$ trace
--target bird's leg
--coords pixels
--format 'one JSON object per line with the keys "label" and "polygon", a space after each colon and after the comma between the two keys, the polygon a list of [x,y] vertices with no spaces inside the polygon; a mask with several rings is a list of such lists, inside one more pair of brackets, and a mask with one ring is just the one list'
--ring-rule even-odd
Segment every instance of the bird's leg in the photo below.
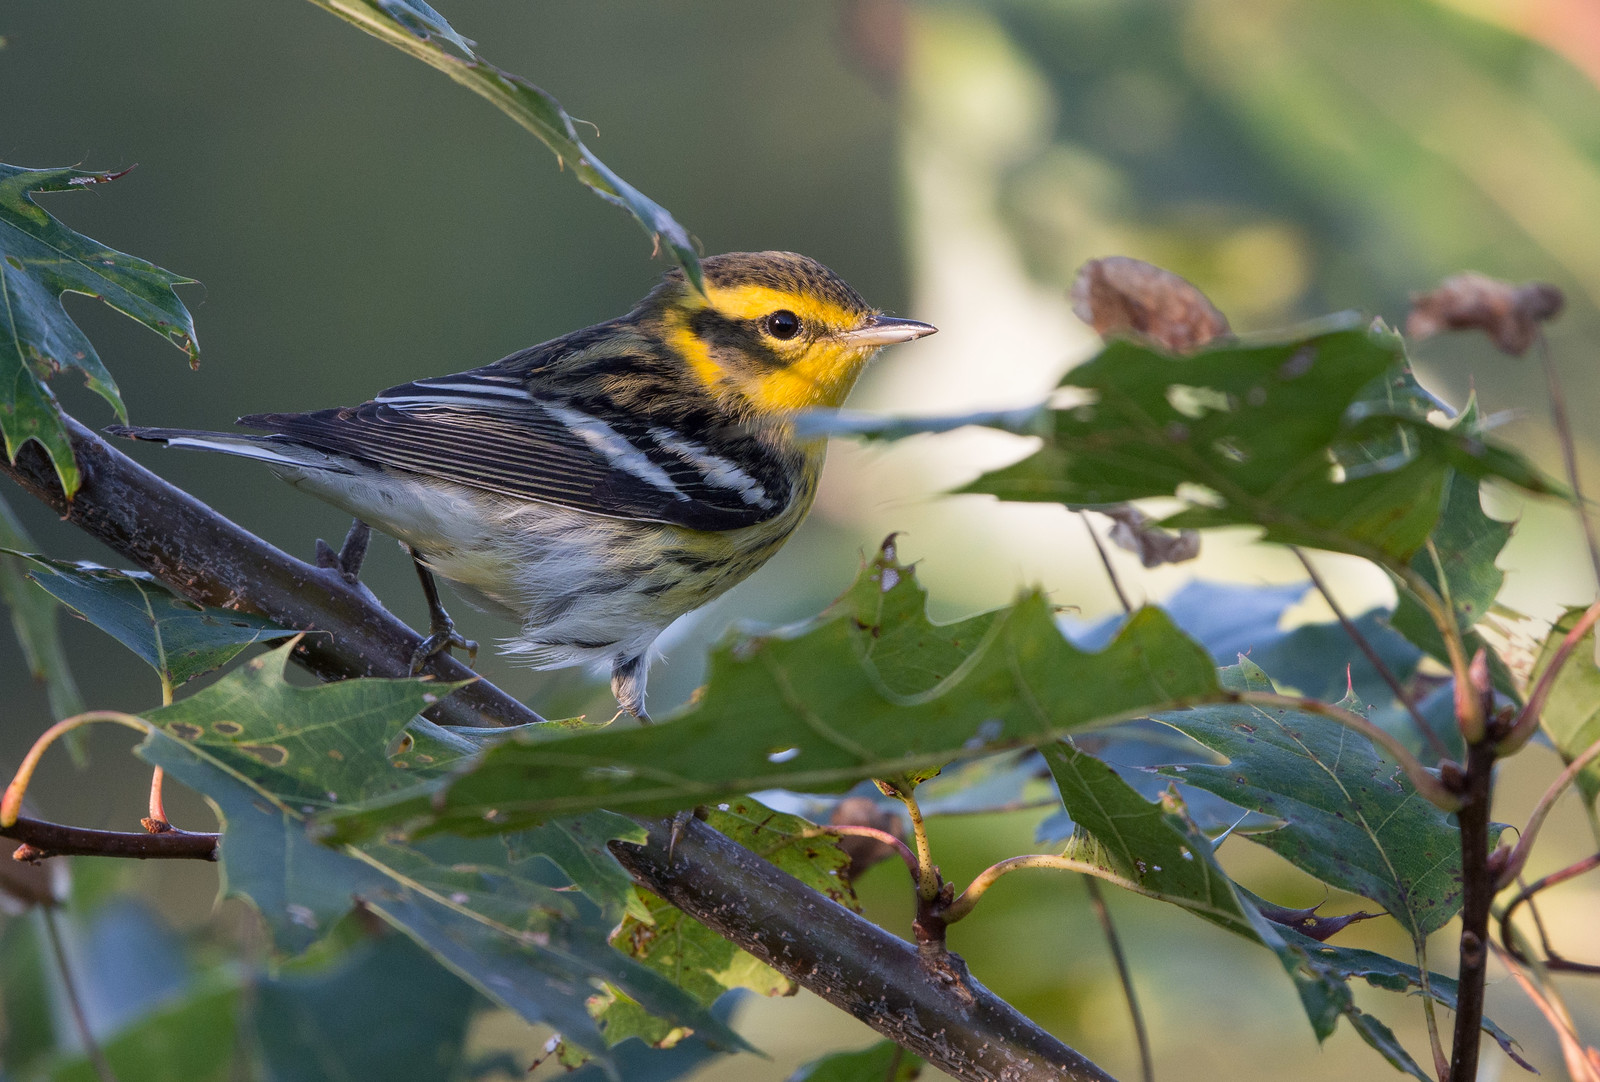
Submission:
{"label": "bird's leg", "polygon": [[643,724],[650,724],[651,720],[645,712],[645,684],[648,667],[648,659],[645,654],[616,661],[613,666],[611,684],[614,696],[625,711],[637,718]]}
{"label": "bird's leg", "polygon": [[475,665],[479,644],[461,636],[455,629],[453,622],[442,606],[434,576],[426,566],[417,550],[406,544],[406,548],[413,560],[429,607],[430,621],[430,634],[416,647],[411,659],[410,670],[413,675],[418,674],[431,657],[458,647],[468,651],[468,665]]}
{"label": "bird's leg", "polygon": [[327,543],[319,538],[316,544],[316,565],[320,568],[337,571],[351,584],[356,583],[366,555],[371,535],[371,527],[359,519],[355,519],[350,528],[339,551],[335,553]]}

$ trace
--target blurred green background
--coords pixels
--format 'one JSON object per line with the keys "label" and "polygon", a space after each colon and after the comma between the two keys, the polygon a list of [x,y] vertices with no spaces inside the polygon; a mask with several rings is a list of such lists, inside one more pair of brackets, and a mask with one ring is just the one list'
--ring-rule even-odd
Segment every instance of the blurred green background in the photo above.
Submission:
{"label": "blurred green background", "polygon": [[[1401,323],[1409,294],[1461,269],[1558,283],[1570,306],[1552,334],[1586,466],[1596,465],[1600,383],[1588,375],[1600,311],[1600,16],[1582,0],[876,0],[776,5],[676,0],[511,4],[456,0],[440,9],[494,63],[532,79],[597,128],[585,141],[624,177],[671,210],[710,252],[773,247],[803,251],[828,263],[878,306],[939,325],[939,336],[885,354],[851,404],[901,412],[959,411],[1037,401],[1095,343],[1064,300],[1074,269],[1086,259],[1115,253],[1149,259],[1192,278],[1246,332],[1350,307]],[[190,373],[178,352],[87,298],[68,300],[120,382],[134,423],[225,429],[238,414],[356,403],[391,383],[463,369],[626,310],[664,269],[634,223],[556,170],[550,154],[483,101],[307,4],[75,2],[0,6],[0,160],[24,166],[139,167],[118,184],[43,202],[76,230],[203,282],[182,290],[197,319],[203,366]],[[1115,604],[1075,515],[937,493],[1022,450],[1011,436],[965,432],[874,448],[836,446],[815,514],[763,572],[669,634],[652,676],[652,709],[662,715],[696,687],[705,646],[733,621],[782,622],[814,612],[852,579],[860,552],[900,529],[944,616],[998,603],[1033,581],[1091,617]],[[1117,898],[1165,1077],[1331,1079],[1385,1068],[1343,1030],[1319,1052],[1280,973],[1197,922],[1135,899]],[[952,939],[982,980],[1116,1074],[1137,1069],[1123,1011],[1080,884],[1041,874],[1008,880]],[[283,548],[305,557],[317,536],[337,541],[348,522],[248,463],[137,447],[135,457]],[[1557,469],[1538,369],[1459,336],[1418,349],[1424,380],[1459,404],[1473,386],[1509,439]],[[1505,557],[1510,602],[1539,616],[1595,595],[1576,527],[1560,508],[1503,504],[1524,522]],[[52,759],[34,792],[45,814],[89,826],[127,826],[141,805],[142,773],[110,734],[95,736],[87,772]],[[820,1050],[868,1042],[860,1025],[805,997],[747,1008],[746,1031],[775,1061],[729,1061],[705,1078],[775,1078]],[[1116,557],[1136,597],[1158,600],[1192,575],[1256,583],[1300,578],[1292,559],[1233,532],[1210,536],[1201,563],[1149,574]],[[157,701],[153,678],[90,627],[66,628],[89,705],[136,709]],[[941,864],[957,880],[1030,845],[1035,812],[944,821],[934,829]],[[175,922],[221,936],[209,868],[118,868]],[[486,656],[484,672],[547,715],[611,709],[605,689],[582,673],[534,674]],[[0,649],[0,765],[9,765],[50,717],[9,640]],[[1547,1075],[1562,1068],[1544,1025],[1502,976],[1490,1005]],[[1262,851],[1236,842],[1231,863],[1274,900],[1311,905],[1323,894]],[[111,558],[11,487],[2,489],[43,550],[60,557]],[[365,579],[400,616],[419,623],[423,608],[406,560],[380,544]],[[1570,955],[1600,957],[1592,894],[1578,888],[1547,911]],[[904,930],[910,906],[898,868],[880,867],[862,885],[871,916]],[[1552,769],[1539,750],[1510,767],[1499,817],[1515,823]],[[1381,575],[1331,556],[1322,563],[1352,610],[1387,599]],[[535,1049],[543,1036],[493,1015],[475,1029],[476,1046]],[[1365,999],[1420,1052],[1415,1006],[1374,991]],[[57,387],[67,407],[92,426],[111,420],[105,404],[65,379]],[[1581,852],[1576,814],[1541,854],[1535,874]],[[515,629],[456,603],[463,630],[486,643]],[[1574,984],[1573,1011],[1595,1033],[1600,995]],[[1400,938],[1366,924],[1356,940],[1403,952]],[[179,822],[204,823],[203,806],[177,798]],[[1491,1070],[1516,1070],[1491,1049]]]}

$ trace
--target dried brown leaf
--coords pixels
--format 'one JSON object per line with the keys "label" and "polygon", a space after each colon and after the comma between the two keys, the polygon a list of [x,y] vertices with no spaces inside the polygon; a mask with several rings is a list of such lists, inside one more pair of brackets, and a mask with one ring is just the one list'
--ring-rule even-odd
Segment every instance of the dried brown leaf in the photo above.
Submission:
{"label": "dried brown leaf", "polygon": [[1469,271],[1446,279],[1433,291],[1413,295],[1406,326],[1407,335],[1420,340],[1450,330],[1482,330],[1500,350],[1510,355],[1521,356],[1540,335],[1540,324],[1556,317],[1564,307],[1564,295],[1556,286],[1539,282],[1512,284]]}
{"label": "dried brown leaf", "polygon": [[[828,821],[831,826],[862,826],[884,831],[897,836],[901,834],[899,818],[893,812],[864,797],[848,797],[838,803]],[[897,855],[897,850],[886,841],[860,835],[842,835],[837,840],[837,846],[849,856],[850,862],[844,871],[845,878],[852,883],[868,869]]]}
{"label": "dried brown leaf", "polygon": [[1079,269],[1070,292],[1074,312],[1104,337],[1124,336],[1141,339],[1174,353],[1191,353],[1230,331],[1227,319],[1196,286],[1174,273],[1142,261],[1126,257],[1109,257],[1090,261]]}
{"label": "dried brown leaf", "polygon": [[1144,567],[1152,568],[1163,564],[1185,562],[1199,556],[1200,540],[1198,530],[1186,529],[1176,533],[1163,529],[1132,505],[1124,504],[1100,510],[1115,522],[1109,536],[1115,545],[1139,556]]}

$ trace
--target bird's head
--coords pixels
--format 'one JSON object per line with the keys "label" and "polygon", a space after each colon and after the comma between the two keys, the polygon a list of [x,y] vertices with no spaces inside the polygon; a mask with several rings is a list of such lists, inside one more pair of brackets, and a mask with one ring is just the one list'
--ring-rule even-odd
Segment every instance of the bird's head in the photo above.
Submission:
{"label": "bird's head", "polygon": [[783,415],[806,409],[840,407],[868,360],[883,346],[913,340],[936,331],[926,323],[886,316],[866,304],[855,290],[820,262],[794,253],[770,251],[721,255],[702,260],[706,289],[703,295],[689,287],[681,271],[671,271],[634,314],[654,324],[665,342],[707,389],[723,401],[731,398],[755,414]]}

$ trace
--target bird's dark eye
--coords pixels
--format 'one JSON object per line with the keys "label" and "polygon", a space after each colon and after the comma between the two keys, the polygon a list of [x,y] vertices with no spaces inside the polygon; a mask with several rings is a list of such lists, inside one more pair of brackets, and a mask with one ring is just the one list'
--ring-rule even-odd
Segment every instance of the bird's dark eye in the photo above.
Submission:
{"label": "bird's dark eye", "polygon": [[795,313],[784,308],[771,314],[764,319],[764,328],[767,334],[781,340],[791,339],[799,333],[801,326],[801,321]]}

